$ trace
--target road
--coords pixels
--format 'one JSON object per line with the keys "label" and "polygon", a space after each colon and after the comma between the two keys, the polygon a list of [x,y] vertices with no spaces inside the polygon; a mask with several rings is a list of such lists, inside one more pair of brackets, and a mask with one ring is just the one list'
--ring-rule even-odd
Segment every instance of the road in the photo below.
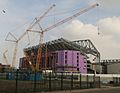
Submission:
{"label": "road", "polygon": [[90,93],[88,92],[93,93],[120,93],[120,87],[118,88],[119,87],[115,88],[105,88],[95,89],[91,89],[78,91],[74,91],[71,93]]}
{"label": "road", "polygon": [[[75,90],[69,91],[71,90],[66,91],[62,91],[50,92],[45,92],[46,93],[120,93],[120,87],[113,87],[109,88],[103,88],[89,89],[79,90]],[[44,93],[44,92],[43,92],[43,93]]]}

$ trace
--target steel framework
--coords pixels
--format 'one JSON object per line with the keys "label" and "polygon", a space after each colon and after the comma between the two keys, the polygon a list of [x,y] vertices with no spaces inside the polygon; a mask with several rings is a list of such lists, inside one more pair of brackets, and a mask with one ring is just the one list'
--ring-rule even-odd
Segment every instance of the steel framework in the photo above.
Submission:
{"label": "steel framework", "polygon": [[[43,52],[47,51],[46,50],[46,46],[47,48],[48,53],[49,51],[53,51],[66,50],[74,50],[82,52],[80,53],[95,55],[93,56],[99,57],[100,55],[99,51],[96,49],[92,42],[88,39],[89,40],[84,40],[70,41],[69,41],[65,39],[61,38],[59,39],[47,42],[43,44]],[[30,54],[31,52],[30,51],[38,52],[37,51],[39,46],[37,46],[39,45],[27,48],[24,49],[24,52],[26,52]]]}
{"label": "steel framework", "polygon": [[98,50],[96,48],[91,41],[92,40],[87,39],[86,40],[82,40],[72,41],[74,42],[81,47],[78,47],[87,54],[91,54],[95,56],[99,56],[100,54]]}

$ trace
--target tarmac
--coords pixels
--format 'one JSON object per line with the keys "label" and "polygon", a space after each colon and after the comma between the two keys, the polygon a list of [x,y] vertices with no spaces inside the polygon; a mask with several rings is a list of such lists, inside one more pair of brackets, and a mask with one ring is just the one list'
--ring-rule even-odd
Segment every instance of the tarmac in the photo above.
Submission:
{"label": "tarmac", "polygon": [[120,93],[120,87],[108,87],[106,88],[100,88],[88,89],[74,90],[70,90],[58,91],[44,92],[36,92],[39,93]]}

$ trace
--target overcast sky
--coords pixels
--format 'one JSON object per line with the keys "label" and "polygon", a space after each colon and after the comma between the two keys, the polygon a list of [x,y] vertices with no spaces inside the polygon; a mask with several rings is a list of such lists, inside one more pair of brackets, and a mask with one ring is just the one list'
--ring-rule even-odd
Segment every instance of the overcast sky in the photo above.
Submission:
{"label": "overcast sky", "polygon": [[[120,8],[119,3],[120,5],[120,0],[0,0],[0,52],[0,63],[4,63],[3,54],[3,52],[7,49],[8,49],[8,53],[6,54],[9,61],[9,63],[11,63],[13,54],[13,51],[15,44],[11,42],[7,42],[6,43],[5,38],[8,32],[10,32],[14,34],[17,38],[23,33],[24,33],[27,28],[34,18],[39,16],[43,14],[52,4],[56,5],[53,10],[51,10],[48,14],[40,23],[43,28],[43,29],[73,14],[83,7],[87,7],[91,4],[95,3],[99,3],[99,7],[97,7],[83,14],[69,22],[66,23],[52,30],[47,32],[44,37],[44,41],[48,41],[60,38],[62,37],[69,40],[90,39],[98,50],[100,51],[101,55],[101,59],[108,58],[120,58]],[[17,63],[15,64],[18,64],[19,58],[23,56],[23,51],[22,53],[23,48],[38,44],[39,40],[39,35],[35,33],[29,33],[31,42],[29,46],[28,45],[28,40],[26,35],[19,43],[18,48],[17,59]],[[98,36],[98,32],[100,33]],[[11,37],[8,38],[11,39]]]}

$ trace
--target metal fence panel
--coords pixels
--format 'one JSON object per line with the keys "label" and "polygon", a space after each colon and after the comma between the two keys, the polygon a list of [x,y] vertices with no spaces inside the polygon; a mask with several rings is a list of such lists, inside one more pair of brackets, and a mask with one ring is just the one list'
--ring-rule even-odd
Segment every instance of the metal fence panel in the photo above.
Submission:
{"label": "metal fence panel", "polygon": [[[18,71],[13,71],[5,73],[0,73],[0,93],[27,93],[36,92],[49,91],[64,90],[81,89],[93,88],[98,87],[96,88],[107,86],[120,86],[120,77],[115,76],[111,77],[103,76],[100,77],[99,75],[92,75],[84,74],[84,75],[77,73],[62,73],[64,72],[58,73],[44,73],[38,72],[22,71],[16,70]],[[108,82],[103,82],[105,81],[110,81]]]}

